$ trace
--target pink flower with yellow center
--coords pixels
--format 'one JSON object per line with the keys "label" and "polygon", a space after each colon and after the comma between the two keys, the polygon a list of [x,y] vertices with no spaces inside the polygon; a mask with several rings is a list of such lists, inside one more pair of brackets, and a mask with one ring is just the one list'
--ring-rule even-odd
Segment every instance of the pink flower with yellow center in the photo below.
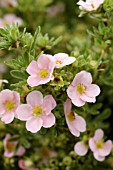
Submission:
{"label": "pink flower with yellow center", "polygon": [[13,14],[7,14],[5,15],[4,16],[4,17],[0,19],[0,28],[4,28],[6,24],[9,24],[11,27],[12,23],[17,23],[19,24],[17,25],[21,26],[23,23],[22,19]]}
{"label": "pink flower with yellow center", "polygon": [[41,92],[39,91],[32,91],[32,92],[28,94],[27,99],[26,97],[27,104],[21,104],[17,109],[17,115],[18,119],[22,120],[26,120],[26,126],[27,130],[33,133],[35,133],[41,129],[41,127],[48,128],[54,125],[55,123],[55,116],[51,113],[51,109],[52,110],[56,107],[56,103],[52,95],[48,95],[43,98],[43,96]]}
{"label": "pink flower with yellow center", "polygon": [[100,161],[104,161],[105,160],[105,156],[109,155],[112,149],[112,141],[110,140],[105,141],[107,142],[103,142],[103,139],[104,133],[102,129],[97,129],[95,132],[94,137],[89,139],[89,146],[91,150],[92,151],[94,156],[96,160]]}
{"label": "pink flower with yellow center", "polygon": [[86,130],[86,123],[84,119],[85,118],[83,118],[72,111],[71,112],[72,103],[71,105],[71,100],[69,99],[68,98],[64,104],[64,111],[66,119],[67,124],[70,131],[74,136],[78,137],[80,136],[80,132],[85,132]]}
{"label": "pink flower with yellow center", "polygon": [[54,66],[57,68],[61,68],[67,65],[70,65],[71,64],[76,60],[75,57],[71,57],[69,56],[65,53],[57,53],[59,54],[55,54],[54,57],[56,65]]}
{"label": "pink flower with yellow center", "polygon": [[4,156],[9,158],[15,156],[22,156],[25,152],[25,151],[24,147],[20,146],[18,148],[16,152],[15,152],[17,144],[18,144],[18,141],[10,141],[11,137],[10,133],[9,135],[8,133],[5,137],[3,143],[4,141],[4,147],[5,149]]}
{"label": "pink flower with yellow center", "polygon": [[79,8],[82,10],[89,11],[93,11],[97,10],[100,6],[102,3],[103,5],[104,0],[86,0],[86,2],[82,1],[84,0],[78,0],[80,1],[76,4],[81,6]]}
{"label": "pink flower with yellow center", "polygon": [[29,65],[26,70],[30,75],[27,80],[27,83],[30,84],[28,85],[32,87],[37,86],[39,85],[48,83],[49,81],[54,79],[54,76],[52,75],[53,73],[53,71],[55,67],[55,62],[52,56],[50,55],[49,55],[44,54],[40,55],[37,61],[35,61],[33,60]]}
{"label": "pink flower with yellow center", "polygon": [[20,103],[20,96],[18,92],[17,94],[17,92],[6,89],[7,90],[2,90],[0,93],[0,117],[3,122],[7,124],[12,122],[13,121],[15,116],[16,116],[16,110],[18,106]]}
{"label": "pink flower with yellow center", "polygon": [[100,93],[100,89],[98,85],[94,84],[92,84],[92,77],[90,73],[85,71],[82,71],[77,74],[76,75],[70,86],[68,87],[67,92],[68,96],[72,101],[72,103],[76,106],[80,107],[84,105],[86,102],[95,103],[96,101],[96,95],[97,97]]}

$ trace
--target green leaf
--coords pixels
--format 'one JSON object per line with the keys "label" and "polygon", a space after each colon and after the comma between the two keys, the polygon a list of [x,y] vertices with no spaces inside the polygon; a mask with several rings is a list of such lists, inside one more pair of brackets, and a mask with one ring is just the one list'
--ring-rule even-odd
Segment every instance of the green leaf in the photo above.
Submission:
{"label": "green leaf", "polygon": [[24,71],[13,70],[11,71],[10,72],[11,76],[18,79],[27,79],[28,76],[27,73],[23,72]]}

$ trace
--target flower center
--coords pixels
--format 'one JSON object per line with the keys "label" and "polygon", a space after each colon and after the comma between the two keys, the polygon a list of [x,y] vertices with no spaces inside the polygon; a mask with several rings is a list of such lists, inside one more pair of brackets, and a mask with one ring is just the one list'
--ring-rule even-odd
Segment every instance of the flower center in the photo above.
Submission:
{"label": "flower center", "polygon": [[33,113],[34,115],[39,117],[43,112],[42,108],[38,106],[34,106],[33,111]]}
{"label": "flower center", "polygon": [[91,4],[91,7],[94,8],[94,4]]}
{"label": "flower center", "polygon": [[77,92],[81,94],[83,94],[85,92],[86,88],[87,87],[82,84],[79,84],[76,88]]}
{"label": "flower center", "polygon": [[11,143],[8,142],[6,146],[6,147],[8,151],[9,152],[10,152],[14,151],[16,146],[12,143],[10,142]]}
{"label": "flower center", "polygon": [[14,109],[15,103],[11,100],[7,100],[9,101],[6,101],[4,105],[6,106],[4,107],[8,110],[10,110]]}
{"label": "flower center", "polygon": [[45,69],[40,69],[39,76],[42,78],[46,78],[48,75],[48,71]]}
{"label": "flower center", "polygon": [[74,111],[73,113],[72,111],[68,113],[67,117],[70,122],[73,122],[71,121],[75,120],[75,116]]}
{"label": "flower center", "polygon": [[98,141],[96,144],[96,147],[99,149],[103,148],[103,142],[102,141]]}
{"label": "flower center", "polygon": [[56,64],[62,64],[62,61],[58,60],[56,60]]}

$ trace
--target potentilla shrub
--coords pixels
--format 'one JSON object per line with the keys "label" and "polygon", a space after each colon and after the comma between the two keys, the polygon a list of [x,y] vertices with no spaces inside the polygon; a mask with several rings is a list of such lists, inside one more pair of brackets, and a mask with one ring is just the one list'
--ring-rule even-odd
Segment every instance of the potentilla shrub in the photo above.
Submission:
{"label": "potentilla shrub", "polygon": [[[1,159],[0,164],[0,169],[9,170],[17,169],[32,170],[93,170],[96,168],[99,170],[113,170],[112,128],[113,82],[113,1],[109,0],[91,0],[71,2],[64,1],[56,3],[52,0],[42,1],[35,0],[5,1],[1,0],[0,39],[0,60],[1,64],[0,75],[0,128],[1,132],[0,137],[0,155]],[[67,9],[73,9],[74,4],[76,10],[75,14],[77,19],[75,23],[74,16],[69,22],[65,19],[73,14]],[[38,18],[35,21],[36,13]],[[48,32],[49,34],[45,34],[42,32]],[[59,11],[59,3],[61,8]],[[62,25],[64,21],[64,27]],[[54,35],[55,37],[50,37]]]}

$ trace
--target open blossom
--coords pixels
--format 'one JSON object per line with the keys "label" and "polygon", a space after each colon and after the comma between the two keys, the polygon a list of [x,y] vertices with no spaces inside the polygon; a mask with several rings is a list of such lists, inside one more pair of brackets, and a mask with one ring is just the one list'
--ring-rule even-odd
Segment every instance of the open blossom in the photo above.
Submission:
{"label": "open blossom", "polygon": [[27,103],[28,104],[21,104],[17,109],[17,115],[18,119],[22,120],[26,120],[26,126],[27,130],[33,132],[31,133],[35,133],[41,129],[41,127],[48,128],[54,125],[55,123],[55,116],[51,113],[51,109],[52,110],[56,107],[56,103],[52,95],[48,95],[43,98],[43,96],[41,92],[39,91],[32,91],[32,92],[28,94],[26,99]]}
{"label": "open blossom", "polygon": [[49,82],[49,81],[54,79],[54,75],[53,77],[52,73],[53,75],[53,71],[55,67],[55,61],[54,61],[52,56],[50,55],[43,54],[39,56],[38,61],[34,61],[34,60],[30,63],[26,70],[30,75],[27,80],[27,83],[30,84],[28,85],[32,87],[37,86],[41,84],[45,84]]}
{"label": "open blossom", "polygon": [[61,68],[67,65],[70,65],[71,64],[76,60],[75,57],[71,57],[69,56],[65,53],[57,53],[59,54],[55,54],[54,57],[56,65],[54,66],[57,68]]}
{"label": "open blossom", "polygon": [[70,86],[68,87],[67,92],[68,96],[72,101],[72,102],[74,105],[79,107],[84,105],[86,102],[95,103],[96,101],[96,95],[97,97],[100,93],[100,87],[95,84],[91,84],[92,82],[92,77],[90,73],[85,71],[82,71],[77,74],[76,75]]}
{"label": "open blossom", "polygon": [[73,135],[78,137],[80,136],[80,132],[85,132],[86,130],[86,123],[84,119],[83,118],[72,111],[71,112],[72,103],[71,105],[71,100],[69,99],[68,98],[64,104],[64,111],[66,119],[67,124],[70,131]]}
{"label": "open blossom", "polygon": [[26,170],[38,170],[32,166],[33,164],[34,163],[30,160],[28,160],[20,159],[18,162],[19,169],[20,168]]}
{"label": "open blossom", "polygon": [[12,23],[18,23],[19,26],[21,26],[23,22],[22,19],[13,14],[7,14],[5,15],[4,16],[4,17],[0,19],[0,28],[4,28],[6,24],[9,24],[11,27]]}
{"label": "open blossom", "polygon": [[4,156],[9,158],[15,156],[22,156],[25,152],[25,148],[21,146],[19,146],[16,152],[15,152],[17,144],[18,144],[18,141],[8,141],[11,139],[11,135],[9,134],[7,134],[4,139],[4,147],[5,149]]}
{"label": "open blossom", "polygon": [[15,92],[17,91],[12,91],[7,89],[6,90],[2,90],[0,93],[0,117],[3,122],[7,124],[12,122],[13,121],[15,116],[16,116],[16,110],[18,106],[20,103],[20,97],[19,93]]}
{"label": "open blossom", "polygon": [[16,7],[17,5],[17,0],[0,0],[0,6],[5,7],[11,6]]}
{"label": "open blossom", "polygon": [[104,133],[102,129],[97,129],[95,132],[95,133],[94,137],[89,139],[89,143],[90,149],[91,149],[96,160],[100,161],[104,161],[105,160],[105,156],[109,155],[112,149],[112,142],[111,140],[107,140],[104,144],[102,137],[103,139]]}
{"label": "open blossom", "polygon": [[77,155],[82,156],[86,155],[88,151],[88,146],[83,142],[85,141],[80,141],[76,143],[74,147],[74,150]]}
{"label": "open blossom", "polygon": [[89,11],[93,11],[97,10],[100,6],[102,3],[103,5],[104,0],[86,0],[86,2],[82,1],[84,0],[79,0],[79,2],[77,4],[81,6],[79,8],[82,10]]}

